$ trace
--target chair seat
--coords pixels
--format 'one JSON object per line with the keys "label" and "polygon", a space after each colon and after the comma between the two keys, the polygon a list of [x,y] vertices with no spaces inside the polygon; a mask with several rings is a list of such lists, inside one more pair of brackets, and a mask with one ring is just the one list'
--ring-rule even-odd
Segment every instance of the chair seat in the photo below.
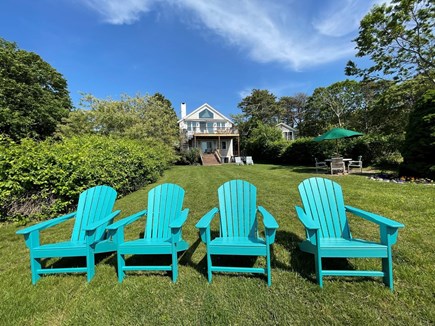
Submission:
{"label": "chair seat", "polygon": [[[118,252],[121,254],[171,254],[172,250],[172,245],[170,239],[157,238],[143,238],[138,240],[127,241],[123,243],[118,246]],[[177,251],[187,250],[188,246],[187,242],[183,240],[176,243],[176,247]]]}
{"label": "chair seat", "polygon": [[266,244],[265,240],[261,238],[245,237],[218,237],[211,241],[209,245],[211,255],[212,254],[220,254],[224,255],[228,254],[235,255],[257,255],[266,256]]}
{"label": "chair seat", "polygon": [[[330,238],[322,238],[320,241],[320,252],[322,257],[368,257],[366,258],[374,257],[378,258],[387,257],[387,251],[388,247],[379,243],[358,239]],[[315,253],[316,247],[306,240],[301,243],[301,250],[312,253]]]}
{"label": "chair seat", "polygon": [[[48,244],[41,245],[32,249],[32,254],[34,258],[62,257],[71,257],[86,256],[87,247],[85,242],[64,241],[66,242],[63,242]],[[95,244],[95,253],[108,252],[112,251],[116,251],[116,247],[114,242],[110,240],[104,240]]]}

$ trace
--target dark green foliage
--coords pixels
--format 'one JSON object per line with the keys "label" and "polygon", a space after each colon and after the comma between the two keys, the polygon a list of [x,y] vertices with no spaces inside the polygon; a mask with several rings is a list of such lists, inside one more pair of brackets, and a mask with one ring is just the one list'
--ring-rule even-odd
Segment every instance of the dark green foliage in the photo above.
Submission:
{"label": "dark green foliage", "polygon": [[72,107],[66,81],[62,75],[35,53],[21,50],[14,44],[0,38],[0,133],[8,136],[13,139],[18,140],[24,137],[29,137],[41,139],[52,135],[61,119],[67,116]]}
{"label": "dark green foliage", "polygon": [[400,169],[400,174],[408,176],[427,177],[435,180],[435,90],[429,90],[418,102],[413,112],[411,113],[407,130],[405,142],[402,153],[404,161]]}
{"label": "dark green foliage", "polygon": [[300,138],[288,143],[288,145],[285,149],[282,155],[281,160],[283,164],[294,165],[301,165],[312,166],[314,163],[314,158],[321,160],[327,158],[332,157],[332,154],[335,150],[335,141],[314,142],[311,138]]}
{"label": "dark green foliage", "polygon": [[79,194],[84,190],[92,186],[104,184],[114,187],[120,195],[127,194],[151,182],[155,182],[162,173],[174,160],[172,149],[158,142],[129,140],[124,138],[114,138],[96,135],[67,138],[60,142],[54,142],[50,139],[39,142],[29,139],[24,139],[18,144],[4,139],[0,144],[0,220],[28,220],[45,218],[66,211],[76,202]]}
{"label": "dark green foliage", "polygon": [[200,149],[198,148],[192,148],[185,150],[181,151],[179,160],[178,160],[177,164],[184,165],[192,165],[199,164],[200,162]]}
{"label": "dark green foliage", "polygon": [[359,36],[355,39],[358,57],[368,56],[374,64],[369,68],[359,68],[354,62],[349,61],[345,71],[347,75],[354,75],[361,76],[367,79],[372,78],[384,79],[386,75],[391,75],[398,81],[408,80],[418,75],[423,76],[430,84],[435,85],[435,38],[434,34],[435,22],[435,13],[433,0],[392,0],[391,3],[374,6],[372,10],[360,21]]}
{"label": "dark green foliage", "polygon": [[253,128],[251,135],[246,141],[245,150],[245,154],[249,156],[255,156],[255,160],[258,162],[278,162],[279,158],[281,155],[282,151],[285,147],[287,142],[282,139],[281,131],[274,126],[264,124],[260,122],[257,127]]}
{"label": "dark green foliage", "polygon": [[363,158],[364,166],[373,165],[384,167],[396,167],[401,159],[400,154],[397,149],[401,147],[403,142],[403,136],[397,136],[393,135],[387,136],[367,136],[350,139],[344,139],[337,141],[330,141],[314,142],[312,138],[308,137],[304,138],[299,138],[294,141],[290,141],[270,142],[258,149],[262,157],[253,154],[256,161],[289,165],[303,165],[310,166],[314,164],[314,158],[321,160],[332,157],[337,150],[337,145],[340,154],[344,157],[348,157],[356,159],[361,155]]}

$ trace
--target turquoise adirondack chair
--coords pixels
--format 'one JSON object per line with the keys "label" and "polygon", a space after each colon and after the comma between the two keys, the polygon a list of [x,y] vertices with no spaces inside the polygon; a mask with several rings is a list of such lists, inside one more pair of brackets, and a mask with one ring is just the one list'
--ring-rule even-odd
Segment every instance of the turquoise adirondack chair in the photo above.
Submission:
{"label": "turquoise adirondack chair", "polygon": [[[177,185],[168,183],[157,186],[149,191],[148,196],[148,204],[147,209],[123,219],[111,225],[107,228],[113,235],[117,243],[118,281],[122,282],[127,271],[154,271],[159,270],[168,271],[172,271],[172,280],[175,284],[178,276],[178,252],[186,250],[190,245],[182,238],[182,227],[188,216],[189,209],[182,210],[185,190]],[[125,255],[157,255],[172,255],[172,265],[168,266],[126,266]],[[145,215],[147,215],[144,237],[140,239],[129,241],[125,241],[124,234],[124,227]]]}
{"label": "turquoise adirondack chair", "polygon": [[[212,272],[235,272],[256,273],[267,274],[268,286],[271,286],[271,268],[270,247],[274,242],[276,230],[279,227],[272,215],[261,206],[256,207],[256,200],[257,190],[255,186],[243,180],[233,180],[227,182],[220,186],[218,190],[219,208],[214,208],[204,215],[196,225],[200,232],[201,239],[207,246],[208,281],[212,282]],[[215,266],[212,263],[211,255],[231,255],[266,256],[266,268],[235,267]],[[212,220],[218,212],[220,216],[220,236],[213,239],[211,239],[210,225]],[[265,229],[265,239],[259,237],[258,232],[257,211],[262,215]]]}
{"label": "turquoise adirondack chair", "polygon": [[[399,229],[405,225],[384,217],[349,206],[344,204],[341,186],[337,183],[323,178],[310,178],[303,181],[298,187],[302,202],[304,207],[295,206],[298,217],[306,229],[306,240],[300,244],[300,250],[314,254],[317,283],[323,288],[322,276],[342,276],[383,277],[383,282],[393,291],[392,245],[396,243]],[[382,258],[382,271],[327,270],[322,270],[322,259],[327,257],[356,258]],[[353,238],[350,232],[346,211],[380,225],[380,242],[373,242]]]}
{"label": "turquoise adirondack chair", "polygon": [[[106,226],[112,223],[114,219],[120,212],[120,210],[113,211],[114,204],[118,193],[112,188],[108,186],[96,186],[85,191],[80,194],[78,204],[77,211],[51,220],[45,221],[18,231],[15,233],[24,235],[26,245],[30,251],[30,262],[32,277],[32,283],[35,284],[40,278],[42,274],[67,273],[87,273],[87,281],[89,282],[93,277],[95,273],[95,259],[94,255],[98,253],[116,251],[116,245],[108,237],[106,230]],[[40,245],[40,231],[47,229],[72,218],[75,217],[75,222],[70,241]],[[41,264],[41,259],[54,257],[86,257],[86,267],[50,268],[43,268]]]}

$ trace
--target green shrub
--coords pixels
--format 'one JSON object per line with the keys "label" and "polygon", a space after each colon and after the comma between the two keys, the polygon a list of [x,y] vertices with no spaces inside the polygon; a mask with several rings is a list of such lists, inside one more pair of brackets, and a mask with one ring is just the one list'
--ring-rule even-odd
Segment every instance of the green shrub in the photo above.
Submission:
{"label": "green shrub", "polygon": [[365,135],[365,136],[349,139],[331,140],[319,142],[315,142],[310,138],[299,138],[293,141],[270,142],[263,144],[255,143],[255,147],[250,148],[252,155],[255,155],[256,159],[268,163],[275,163],[289,165],[303,165],[310,166],[314,164],[314,158],[321,160],[332,157],[338,151],[342,156],[357,159],[360,154],[363,158],[364,166],[373,165],[384,167],[397,167],[402,158],[398,149],[402,146],[403,140],[403,135]]}
{"label": "green shrub", "polygon": [[435,94],[435,90],[430,90],[418,101],[414,110],[410,116],[406,135],[406,139],[403,148],[403,153],[404,161],[400,169],[400,174],[408,176],[428,177],[435,180]]}
{"label": "green shrub", "polygon": [[148,142],[94,135],[68,138],[60,142],[49,140],[39,142],[29,139],[25,139],[19,144],[3,139],[0,144],[0,219],[5,220],[25,221],[46,218],[63,212],[72,208],[81,192],[90,187],[101,184],[105,184],[114,187],[121,196],[136,190],[141,187],[156,180],[174,160],[174,154],[170,148],[156,141]]}
{"label": "green shrub", "polygon": [[191,148],[189,149],[180,151],[179,160],[178,158],[177,164],[184,165],[192,165],[199,164],[200,162],[200,149],[198,148]]}

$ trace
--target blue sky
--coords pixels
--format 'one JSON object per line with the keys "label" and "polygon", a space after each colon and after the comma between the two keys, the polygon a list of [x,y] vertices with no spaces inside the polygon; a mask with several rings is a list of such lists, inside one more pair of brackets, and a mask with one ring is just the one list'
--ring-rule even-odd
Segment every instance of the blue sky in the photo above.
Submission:
{"label": "blue sky", "polygon": [[237,106],[242,98],[250,94],[252,89],[267,89],[277,96],[292,96],[299,92],[311,94],[315,88],[326,86],[345,79],[344,68],[348,59],[354,59],[355,45],[352,41],[357,35],[360,20],[373,5],[386,1],[378,0],[125,0],[0,0],[0,37],[16,42],[20,48],[37,53],[66,77],[74,105],[79,106],[80,92],[90,93],[100,98],[119,98],[120,94],[153,94],[159,91],[171,101],[179,116],[180,102],[187,102],[187,114],[204,103],[208,103],[226,115],[241,113]]}

